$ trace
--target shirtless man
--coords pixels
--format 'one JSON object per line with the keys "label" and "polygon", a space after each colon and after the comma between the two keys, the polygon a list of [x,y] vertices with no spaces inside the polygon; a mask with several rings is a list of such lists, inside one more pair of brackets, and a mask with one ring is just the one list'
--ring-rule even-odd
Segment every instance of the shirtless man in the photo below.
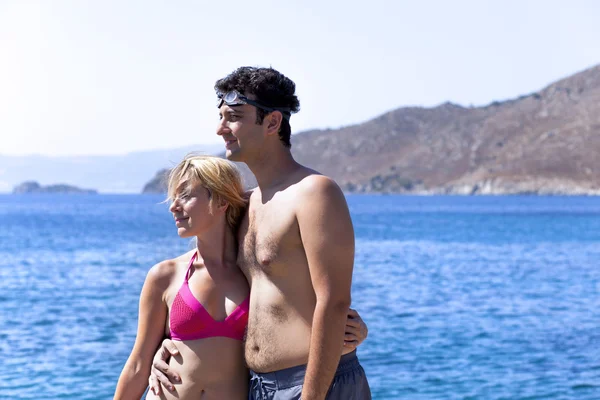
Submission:
{"label": "shirtless man", "polygon": [[[295,84],[276,70],[269,68],[242,67],[216,83],[220,121],[216,133],[225,139],[227,159],[246,163],[257,179],[258,187],[251,193],[248,209],[241,223],[238,235],[238,264],[248,280],[251,288],[249,318],[245,349],[246,362],[251,371],[249,399],[326,399],[370,399],[371,395],[364,371],[357,358],[355,350],[344,349],[340,338],[344,336],[347,315],[351,300],[351,284],[354,255],[354,232],[348,208],[343,193],[333,180],[297,163],[293,158],[290,149],[290,115],[299,111],[299,102],[295,94]],[[163,362],[161,372],[168,372]],[[153,367],[153,375],[160,374]]]}

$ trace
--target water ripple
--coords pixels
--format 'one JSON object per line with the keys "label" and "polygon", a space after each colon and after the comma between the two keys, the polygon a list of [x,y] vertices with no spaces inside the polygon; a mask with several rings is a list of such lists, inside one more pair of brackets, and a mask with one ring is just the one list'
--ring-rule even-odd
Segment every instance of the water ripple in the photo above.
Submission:
{"label": "water ripple", "polygon": [[[352,302],[369,325],[369,338],[358,351],[376,399],[600,399],[600,292],[600,200],[587,198],[423,198],[388,196],[352,196],[348,198],[356,228],[357,245]],[[39,399],[108,399],[112,395],[119,374],[134,341],[139,293],[147,271],[154,263],[187,250],[190,242],[178,240],[161,198],[152,196],[0,196],[0,363],[0,398],[20,400]]]}

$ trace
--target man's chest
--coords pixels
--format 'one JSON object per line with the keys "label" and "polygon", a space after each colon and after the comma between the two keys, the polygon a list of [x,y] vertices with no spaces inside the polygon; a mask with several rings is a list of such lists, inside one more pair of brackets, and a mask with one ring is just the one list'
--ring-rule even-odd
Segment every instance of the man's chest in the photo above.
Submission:
{"label": "man's chest", "polygon": [[261,205],[250,205],[240,227],[239,236],[238,264],[247,275],[262,271],[268,274],[277,272],[278,266],[300,242],[299,232],[295,214],[292,209],[278,202]]}

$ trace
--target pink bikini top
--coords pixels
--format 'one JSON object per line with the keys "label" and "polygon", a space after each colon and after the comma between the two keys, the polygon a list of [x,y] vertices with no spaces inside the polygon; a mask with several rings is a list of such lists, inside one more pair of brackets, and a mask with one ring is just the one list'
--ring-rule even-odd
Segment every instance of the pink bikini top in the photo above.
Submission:
{"label": "pink bikini top", "polygon": [[189,288],[188,281],[192,266],[197,257],[196,252],[190,261],[188,269],[186,273],[185,280],[178,292],[171,307],[170,320],[170,333],[171,339],[180,341],[201,339],[212,337],[226,337],[239,340],[243,340],[248,320],[249,301],[249,297],[222,321],[215,321],[198,300],[193,295]]}

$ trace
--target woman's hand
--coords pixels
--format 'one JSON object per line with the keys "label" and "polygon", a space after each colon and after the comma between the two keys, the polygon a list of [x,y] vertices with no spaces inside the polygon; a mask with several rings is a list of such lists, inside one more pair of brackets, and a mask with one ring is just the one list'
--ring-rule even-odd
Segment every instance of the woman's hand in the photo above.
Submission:
{"label": "woman's hand", "polygon": [[349,309],[346,325],[344,341],[344,348],[355,349],[367,338],[368,334],[368,328],[357,311],[353,309]]}

